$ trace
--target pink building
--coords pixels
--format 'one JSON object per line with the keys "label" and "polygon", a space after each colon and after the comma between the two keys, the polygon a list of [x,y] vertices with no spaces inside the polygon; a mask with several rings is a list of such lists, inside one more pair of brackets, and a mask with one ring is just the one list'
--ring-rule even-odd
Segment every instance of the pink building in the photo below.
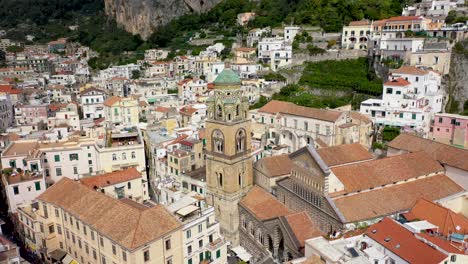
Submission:
{"label": "pink building", "polygon": [[468,148],[468,116],[449,114],[440,113],[435,115],[431,126],[429,138],[442,143],[454,145],[461,147]]}
{"label": "pink building", "polygon": [[22,125],[33,125],[37,126],[38,125],[42,122],[46,122],[47,121],[48,113],[48,106],[46,105],[16,105],[15,108],[15,118],[17,125],[21,126]]}

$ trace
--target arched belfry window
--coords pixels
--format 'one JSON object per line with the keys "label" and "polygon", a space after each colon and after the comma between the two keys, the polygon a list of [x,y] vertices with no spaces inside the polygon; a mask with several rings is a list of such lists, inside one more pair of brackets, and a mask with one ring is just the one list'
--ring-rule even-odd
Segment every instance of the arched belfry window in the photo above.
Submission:
{"label": "arched belfry window", "polygon": [[223,153],[224,151],[224,137],[223,133],[219,130],[214,130],[212,136],[212,148],[214,152]]}
{"label": "arched belfry window", "polygon": [[221,105],[217,105],[216,111],[216,115],[218,118],[222,118],[223,116],[223,112],[222,107]]}
{"label": "arched belfry window", "polygon": [[239,129],[237,133],[236,134],[236,150],[237,152],[241,152],[245,150],[245,144],[246,144],[245,140],[246,138],[246,134],[244,129]]}
{"label": "arched belfry window", "polygon": [[240,114],[240,105],[237,105],[236,108],[236,116],[239,116]]}

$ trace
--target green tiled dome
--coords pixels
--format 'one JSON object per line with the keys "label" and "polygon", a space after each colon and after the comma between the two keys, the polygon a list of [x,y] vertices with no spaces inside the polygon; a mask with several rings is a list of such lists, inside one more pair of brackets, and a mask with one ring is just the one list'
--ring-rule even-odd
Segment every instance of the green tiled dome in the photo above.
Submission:
{"label": "green tiled dome", "polygon": [[229,69],[224,69],[217,77],[214,82],[215,86],[223,86],[240,85],[241,83],[241,81],[238,75],[233,70]]}

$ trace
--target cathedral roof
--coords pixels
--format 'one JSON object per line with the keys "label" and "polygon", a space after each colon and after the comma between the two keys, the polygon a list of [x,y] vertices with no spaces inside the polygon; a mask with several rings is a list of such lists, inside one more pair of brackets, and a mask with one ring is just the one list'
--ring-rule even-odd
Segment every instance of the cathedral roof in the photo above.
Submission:
{"label": "cathedral roof", "polygon": [[237,73],[236,74],[233,70],[226,68],[228,69],[224,69],[217,77],[214,82],[215,86],[215,87],[221,85],[221,86],[228,85],[240,85],[241,83],[241,81]]}

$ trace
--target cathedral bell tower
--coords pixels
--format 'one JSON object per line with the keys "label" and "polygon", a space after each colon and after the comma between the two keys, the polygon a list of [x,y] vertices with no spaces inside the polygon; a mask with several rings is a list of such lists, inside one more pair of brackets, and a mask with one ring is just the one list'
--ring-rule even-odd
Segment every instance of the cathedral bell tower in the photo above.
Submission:
{"label": "cathedral bell tower", "polygon": [[207,196],[208,202],[215,208],[216,216],[220,222],[221,232],[235,246],[239,244],[239,221],[238,204],[253,184],[253,178],[251,152],[251,123],[247,116],[249,106],[247,98],[242,96],[241,81],[238,75],[230,69],[225,69],[218,76],[214,82],[214,96],[207,100],[208,108],[208,118],[206,122],[206,135],[207,139],[206,152],[207,156],[206,167],[207,187],[208,191]]}

